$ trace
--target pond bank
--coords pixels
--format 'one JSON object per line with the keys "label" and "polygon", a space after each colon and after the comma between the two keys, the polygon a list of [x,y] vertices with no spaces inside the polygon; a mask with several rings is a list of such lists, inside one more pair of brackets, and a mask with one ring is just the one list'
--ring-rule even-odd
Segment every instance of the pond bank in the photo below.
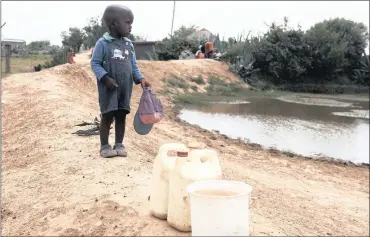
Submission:
{"label": "pond bank", "polygon": [[[3,119],[3,156],[2,235],[7,236],[27,235],[32,236],[80,236],[191,236],[191,233],[181,233],[168,226],[167,222],[152,217],[148,211],[148,197],[151,191],[153,161],[161,144],[172,142],[187,142],[191,140],[207,143],[219,152],[223,179],[246,182],[253,187],[250,206],[250,236],[326,236],[367,235],[369,231],[369,169],[350,165],[335,164],[274,154],[231,139],[178,122],[173,108],[175,103],[166,96],[159,96],[165,108],[166,118],[154,126],[153,130],[145,137],[136,134],[132,126],[134,113],[128,115],[125,142],[129,154],[127,158],[100,159],[99,154],[100,141],[97,136],[83,137],[72,134],[76,129],[75,125],[83,121],[91,121],[99,112],[96,84],[90,69],[87,55],[76,55],[77,65],[65,65],[35,73],[14,75],[3,80]],[[178,61],[164,62],[138,61],[140,69],[153,83],[154,92],[161,90],[164,86],[160,80],[170,69],[180,75],[208,73],[208,68],[214,68],[227,77],[232,78],[225,66],[218,62],[196,60]],[[142,91],[140,87],[135,86],[132,99],[132,110],[136,111]],[[18,149],[21,141],[23,149]],[[25,92],[20,97],[19,91]]]}
{"label": "pond bank", "polygon": [[260,144],[251,142],[241,138],[232,138],[224,134],[220,134],[220,132],[216,130],[208,130],[203,128],[198,125],[192,124],[180,119],[179,117],[182,109],[184,108],[183,104],[182,106],[176,106],[173,112],[175,116],[175,121],[186,127],[191,127],[198,130],[207,137],[211,138],[206,141],[206,143],[208,146],[216,148],[213,142],[216,141],[221,141],[220,146],[225,147],[230,144],[234,144],[243,148],[243,149],[255,151],[264,150],[273,156],[280,157],[278,156],[283,156],[290,159],[299,159],[310,160],[337,165],[355,166],[358,167],[369,168],[370,166],[368,163],[355,163],[351,161],[335,158],[323,156],[307,156],[299,154],[289,151],[285,151],[274,148],[265,148]]}
{"label": "pond bank", "polygon": [[[265,99],[269,105],[269,99],[276,99],[282,102],[293,103],[292,108],[293,112],[288,112],[291,119],[307,112],[301,110],[300,106],[310,107],[308,111],[310,120],[322,120],[326,122],[332,123],[331,119],[335,115],[344,117],[338,122],[347,122],[349,116],[362,118],[366,118],[367,114],[369,114],[355,108],[359,108],[358,104],[368,100],[368,95],[354,95],[350,94],[332,95],[318,95],[306,93],[302,94],[279,91],[261,92],[244,88],[237,88],[237,83],[228,83],[221,82],[217,78],[213,78],[205,93],[173,93],[167,94],[173,101],[176,105],[174,109],[178,120],[185,125],[192,126],[205,131],[205,127],[198,126],[196,122],[189,123],[179,118],[180,112],[183,108],[192,108],[196,110],[201,107],[207,108],[205,112],[215,114],[219,113],[224,114],[232,113],[234,116],[239,114],[234,110],[240,110],[241,107],[254,107],[250,103],[251,100]],[[341,159],[336,156],[326,155],[320,152],[310,155],[284,149],[280,150],[273,146],[262,146],[261,143],[248,139],[243,139],[242,136],[230,136],[224,129],[221,136],[231,140],[237,140],[249,146],[248,148],[266,149],[273,154],[278,154],[290,157],[297,157],[305,159],[310,159],[339,164],[369,167],[368,162],[354,162],[350,160]],[[320,113],[327,112],[328,108],[332,108],[336,112],[332,112],[331,117],[328,114],[322,115],[319,119],[312,115],[316,110]],[[219,132],[215,127],[211,128],[208,123],[207,128],[211,135]],[[279,104],[276,107],[272,106],[273,110],[278,110],[275,116],[280,116],[279,112]],[[352,108],[353,114],[347,115],[351,112],[345,112],[347,108]],[[253,108],[264,114],[267,112],[259,108]],[[329,124],[328,127],[333,127],[333,124]],[[247,109],[248,113],[253,112]],[[313,125],[304,125],[308,127]]]}

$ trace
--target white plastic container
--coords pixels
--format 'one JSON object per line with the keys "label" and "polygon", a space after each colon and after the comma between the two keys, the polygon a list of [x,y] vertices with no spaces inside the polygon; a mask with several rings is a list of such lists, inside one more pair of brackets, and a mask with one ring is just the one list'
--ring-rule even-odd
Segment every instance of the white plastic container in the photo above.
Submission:
{"label": "white plastic container", "polygon": [[152,175],[152,181],[150,197],[149,201],[149,205],[150,213],[154,216],[163,220],[167,219],[168,205],[169,181],[169,175],[171,171],[174,167],[177,156],[177,151],[184,152],[188,152],[188,149],[186,145],[179,143],[169,143],[161,146],[156,157],[154,161]]}
{"label": "white plastic container", "polygon": [[249,236],[249,202],[252,189],[251,186],[245,183],[236,181],[220,180],[208,180],[196,182],[188,186],[187,190],[190,196],[191,216],[192,236]]}
{"label": "white plastic container", "polygon": [[189,156],[186,158],[177,158],[174,169],[171,171],[169,185],[168,215],[167,218],[168,224],[172,227],[180,231],[187,232],[191,231],[190,205],[188,191],[187,193],[186,187],[193,182],[200,180],[213,180],[222,179],[222,173],[217,152],[210,149],[194,149],[189,152]]}

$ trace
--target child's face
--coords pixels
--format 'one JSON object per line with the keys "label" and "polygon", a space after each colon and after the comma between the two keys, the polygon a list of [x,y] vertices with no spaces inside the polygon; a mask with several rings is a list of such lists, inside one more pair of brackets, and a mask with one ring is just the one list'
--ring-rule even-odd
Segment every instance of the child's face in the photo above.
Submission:
{"label": "child's face", "polygon": [[119,15],[121,16],[117,17],[114,28],[115,28],[116,32],[117,33],[119,37],[125,37],[129,35],[131,31],[134,18],[132,12],[126,12],[125,14],[121,14]]}

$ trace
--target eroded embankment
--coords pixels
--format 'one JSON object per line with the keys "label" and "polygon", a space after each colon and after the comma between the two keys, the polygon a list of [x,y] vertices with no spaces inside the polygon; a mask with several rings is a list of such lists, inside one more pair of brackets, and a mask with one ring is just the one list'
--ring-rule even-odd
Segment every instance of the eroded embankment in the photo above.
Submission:
{"label": "eroded embankment", "polygon": [[[287,156],[258,148],[254,149],[248,145],[228,139],[216,133],[208,132],[180,123],[173,112],[174,104],[165,96],[161,96],[167,116],[162,122],[156,125],[147,137],[138,136],[132,129],[132,113],[128,118],[125,141],[129,154],[128,158],[103,159],[99,158],[99,140],[98,136],[82,137],[70,134],[78,129],[74,126],[81,121],[90,121],[99,114],[95,81],[87,63],[88,59],[84,58],[78,65],[65,65],[36,73],[13,75],[3,80],[2,102],[3,118],[2,235],[118,235],[191,235],[187,233],[180,233],[169,227],[166,222],[149,216],[147,199],[150,194],[150,181],[153,160],[160,145],[170,141],[186,142],[196,139],[214,148],[219,152],[224,179],[240,180],[249,183],[253,188],[250,215],[251,235],[364,235],[369,233],[369,169],[364,168],[333,164]],[[163,87],[162,78],[173,73],[197,77],[202,72],[207,79],[210,63],[217,74],[233,79],[233,75],[220,62],[194,61],[185,62],[139,62],[142,71],[153,84],[156,92]],[[132,99],[132,109],[136,110],[140,95],[140,87],[135,87]]]}

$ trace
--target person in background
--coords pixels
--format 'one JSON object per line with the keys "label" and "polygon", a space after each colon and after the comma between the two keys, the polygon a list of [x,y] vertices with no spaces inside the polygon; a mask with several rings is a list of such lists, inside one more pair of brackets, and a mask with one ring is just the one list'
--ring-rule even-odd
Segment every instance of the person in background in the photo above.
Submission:
{"label": "person in background", "polygon": [[202,45],[200,45],[198,50],[195,55],[196,59],[204,59],[204,52],[202,52]]}
{"label": "person in background", "polygon": [[74,53],[72,49],[69,49],[67,53],[67,63],[72,64],[74,64],[75,63],[74,58],[75,54],[74,56]]}
{"label": "person in background", "polygon": [[209,58],[212,59],[216,57],[216,53],[214,49],[213,42],[208,42],[206,43],[205,44],[205,58]]}

